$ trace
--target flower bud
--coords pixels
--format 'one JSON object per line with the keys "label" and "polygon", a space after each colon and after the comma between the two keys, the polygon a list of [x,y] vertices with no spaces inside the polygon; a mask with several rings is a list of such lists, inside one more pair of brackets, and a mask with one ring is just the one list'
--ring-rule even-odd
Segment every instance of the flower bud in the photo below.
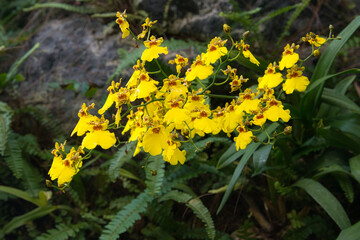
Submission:
{"label": "flower bud", "polygon": [[333,24],[332,26],[330,23],[329,28],[329,30],[332,31],[334,30]]}
{"label": "flower bud", "polygon": [[53,185],[51,181],[47,179],[46,180],[46,186],[48,187],[52,187]]}
{"label": "flower bud", "polygon": [[292,131],[292,126],[287,126],[284,130],[284,134],[286,135],[290,135]]}
{"label": "flower bud", "polygon": [[313,53],[315,57],[319,57],[321,53],[320,52],[318,49],[316,51],[315,49]]}
{"label": "flower bud", "polygon": [[227,34],[229,34],[231,31],[231,27],[229,25],[225,24],[223,26],[223,31]]}

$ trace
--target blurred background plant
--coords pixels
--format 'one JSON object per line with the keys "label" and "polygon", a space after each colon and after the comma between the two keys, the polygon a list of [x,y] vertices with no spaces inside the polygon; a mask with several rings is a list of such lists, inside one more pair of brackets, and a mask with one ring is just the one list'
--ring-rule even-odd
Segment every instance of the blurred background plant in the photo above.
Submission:
{"label": "blurred background plant", "polygon": [[[191,146],[187,146],[187,163],[182,166],[167,166],[161,158],[131,158],[134,146],[130,144],[104,152],[94,151],[91,159],[75,177],[70,187],[64,192],[46,186],[45,182],[52,159],[51,150],[55,141],[62,142],[68,138],[62,122],[46,106],[32,105],[25,102],[19,86],[29,80],[22,65],[41,49],[37,43],[24,50],[26,45],[46,21],[65,18],[74,14],[94,17],[105,26],[104,36],[108,36],[117,32],[114,22],[115,11],[126,9],[131,19],[140,25],[146,17],[158,18],[145,4],[152,1],[70,1],[0,0],[0,161],[0,238],[13,239],[117,239],[119,234],[124,239],[355,239],[360,239],[360,187],[360,147],[359,68],[359,16],[359,4],[355,1],[340,1],[341,8],[335,10],[330,1],[298,1],[285,4],[281,1],[262,5],[257,1],[223,1],[233,8],[219,12],[220,19],[232,26],[236,38],[251,29],[248,39],[257,56],[261,58],[261,67],[265,69],[268,59],[278,58],[286,42],[296,42],[310,30],[327,36],[329,23],[335,26],[334,34],[342,38],[331,43],[317,60],[308,62],[306,67],[311,83],[306,93],[295,94],[286,100],[293,117],[293,134],[279,137],[273,147],[254,143],[245,150],[237,152],[233,143],[226,137],[211,137],[196,141],[197,146],[206,150],[197,153]],[[201,52],[207,44],[195,34],[174,33],[172,15],[182,16],[180,1],[161,1],[164,12],[156,32],[169,38],[167,47],[172,51]],[[94,86],[75,80],[53,84],[53,88],[78,93],[86,99],[104,99],[105,91],[99,86]],[[142,49],[135,49],[128,55],[129,48],[123,46],[117,51],[121,60],[103,83],[117,79],[132,66],[141,54]],[[262,72],[253,72],[242,58],[238,58],[238,72],[245,72],[255,85]],[[267,131],[272,132],[279,126],[270,124]],[[70,146],[80,144],[74,139],[69,139]],[[203,5],[211,5],[212,1],[201,1]]]}

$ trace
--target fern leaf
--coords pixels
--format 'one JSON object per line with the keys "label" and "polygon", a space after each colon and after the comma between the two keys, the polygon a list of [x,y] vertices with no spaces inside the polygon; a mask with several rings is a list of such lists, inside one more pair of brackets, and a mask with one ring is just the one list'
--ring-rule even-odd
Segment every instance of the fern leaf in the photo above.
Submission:
{"label": "fern leaf", "polygon": [[136,142],[131,142],[127,144],[126,144],[120,148],[117,152],[113,157],[113,158],[108,161],[110,164],[109,171],[108,169],[109,176],[112,181],[115,181],[116,179],[119,175],[120,168],[122,167],[124,163],[131,159],[136,146]]}
{"label": "fern leaf", "polygon": [[295,10],[288,21],[287,22],[285,27],[282,33],[277,42],[277,44],[279,44],[283,38],[287,35],[288,35],[288,32],[292,24],[298,17],[305,8],[309,5],[310,1],[311,0],[302,0],[302,1]]}
{"label": "fern leaf", "polygon": [[28,155],[36,156],[44,160],[47,160],[52,158],[53,157],[50,151],[45,151],[40,148],[37,138],[33,135],[31,134],[26,134],[18,139],[19,142],[22,147],[22,149],[23,153],[30,154]]}
{"label": "fern leaf", "polygon": [[181,192],[179,191],[173,190],[171,191],[160,198],[160,201],[169,200],[173,200],[181,203],[185,203],[205,225],[206,230],[207,234],[210,239],[215,239],[215,229],[213,221],[209,211],[203,204],[201,200],[197,198],[192,199],[192,196],[186,193]]}
{"label": "fern leaf", "polygon": [[124,232],[133,225],[135,221],[141,219],[140,214],[144,212],[147,208],[148,203],[152,200],[151,195],[146,191],[136,197],[131,203],[126,206],[120,211],[115,216],[108,225],[106,225],[99,240],[113,240],[117,239],[120,234]]}
{"label": "fern leaf", "polygon": [[354,190],[353,185],[348,175],[342,174],[335,174],[335,177],[343,191],[344,191],[345,196],[349,202],[350,203],[352,203],[354,200]]}
{"label": "fern leaf", "polygon": [[5,154],[5,161],[13,173],[14,176],[19,179],[22,178],[24,170],[24,158],[23,160],[21,149],[19,144],[16,138],[16,134],[12,133],[9,134],[10,137],[7,143]]}
{"label": "fern leaf", "polygon": [[184,165],[180,168],[177,168],[172,174],[167,177],[166,182],[162,188],[162,193],[165,193],[169,191],[176,185],[179,183],[183,183],[192,178],[195,178],[202,172],[197,169],[188,167],[189,166]]}
{"label": "fern leaf", "polygon": [[35,197],[38,196],[39,191],[41,190],[45,190],[44,188],[45,184],[40,184],[41,182],[45,183],[45,180],[40,173],[37,168],[36,168],[32,165],[26,160],[24,158],[23,163],[24,169],[22,177],[23,183],[27,192],[31,195]]}
{"label": "fern leaf", "polygon": [[86,228],[88,225],[84,223],[80,223],[80,224],[71,225],[71,226],[63,224],[60,224],[56,226],[56,228],[48,230],[47,233],[44,233],[36,238],[36,240],[65,240],[70,238],[71,237],[75,237],[76,233],[81,229]]}
{"label": "fern leaf", "polygon": [[153,156],[148,159],[148,163],[147,167],[152,171],[146,171],[146,184],[147,188],[152,196],[154,196],[160,193],[161,192],[161,188],[163,185],[164,177],[165,173],[164,169],[165,165],[165,161],[163,160],[162,155],[158,155],[153,157]]}
{"label": "fern leaf", "polygon": [[97,12],[95,10],[79,6],[75,6],[63,3],[51,2],[47,3],[38,3],[33,6],[28,8],[25,8],[22,10],[26,12],[44,8],[55,8],[62,9],[68,11],[80,13],[85,14],[89,13],[93,13]]}
{"label": "fern leaf", "polygon": [[10,127],[12,115],[12,111],[10,107],[5,103],[4,102],[0,102],[0,154],[3,155],[4,155],[5,150],[8,137],[10,131]]}

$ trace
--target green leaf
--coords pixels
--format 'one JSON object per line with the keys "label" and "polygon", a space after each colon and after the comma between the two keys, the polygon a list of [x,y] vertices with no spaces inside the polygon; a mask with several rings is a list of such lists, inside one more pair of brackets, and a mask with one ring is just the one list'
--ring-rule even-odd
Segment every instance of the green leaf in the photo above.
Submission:
{"label": "green leaf", "polygon": [[[246,153],[248,148],[251,144],[252,145],[256,143],[251,143],[246,149],[238,151],[236,149],[235,144],[230,145],[230,146],[224,154],[220,157],[218,162],[217,165],[218,170],[227,166],[242,156]],[[280,125],[277,123],[273,123],[266,128],[266,132],[269,134],[270,134]],[[267,137],[267,134],[264,132],[263,132],[258,136],[257,136],[260,141],[264,141]]]}
{"label": "green leaf", "polygon": [[208,236],[211,239],[215,239],[215,229],[214,224],[209,211],[203,204],[201,200],[198,198],[192,198],[192,196],[186,193],[175,190],[172,190],[159,199],[159,201],[173,200],[178,202],[180,203],[184,203],[190,208],[191,208],[197,217],[202,220],[202,221],[205,225]]}
{"label": "green leaf", "polygon": [[356,138],[351,135],[340,131],[340,130],[333,128],[318,128],[317,130],[317,134],[318,134],[324,138],[329,145],[338,148],[340,148],[354,151],[356,153],[360,153],[359,145],[360,145]]}
{"label": "green leaf", "polygon": [[255,151],[253,156],[254,172],[253,176],[259,174],[264,171],[266,167],[266,163],[269,156],[272,148],[274,146],[270,145],[266,145],[261,147],[256,151]]}
{"label": "green leaf", "polygon": [[116,215],[110,222],[110,223],[106,225],[100,237],[100,240],[114,240],[118,239],[119,235],[124,232],[134,224],[137,220],[141,219],[140,214],[144,212],[147,208],[149,202],[153,199],[149,193],[146,191],[139,195],[127,205],[120,211]]}
{"label": "green leaf", "polygon": [[93,13],[97,12],[95,10],[79,6],[75,6],[63,3],[51,2],[47,2],[49,3],[37,3],[32,6],[33,7],[24,8],[23,11],[27,12],[43,8],[55,8],[62,9],[68,11],[86,14],[87,13]]}
{"label": "green leaf", "polygon": [[136,141],[133,141],[122,146],[113,157],[113,158],[108,161],[110,165],[108,170],[109,176],[112,181],[114,182],[119,175],[120,168],[124,165],[123,164],[131,159],[136,146]]}
{"label": "green leaf", "polygon": [[[332,66],[333,61],[340,50],[352,35],[360,26],[360,16],[357,16],[338,36],[342,38],[341,40],[333,40],[322,54],[311,77],[311,84],[317,84],[317,81],[321,81],[322,78],[328,75],[328,73]],[[319,102],[324,86],[324,82],[319,84],[319,85],[309,92],[307,94],[302,100],[301,105],[301,109],[305,119],[309,121],[312,119],[312,115],[316,112],[315,109],[319,106]]]}
{"label": "green leaf", "polygon": [[26,192],[18,189],[16,188],[0,185],[0,191],[3,192],[10,194],[25,200],[34,204],[38,206],[40,206],[42,205],[40,200],[31,196]]}
{"label": "green leaf", "polygon": [[74,239],[78,231],[83,228],[87,228],[88,224],[84,223],[68,225],[61,223],[56,225],[56,228],[48,230],[47,232],[42,234],[35,239],[36,240],[61,240]]}
{"label": "green leaf", "polygon": [[360,155],[358,155],[354,157],[349,160],[349,162],[351,174],[360,184]]}
{"label": "green leaf", "polygon": [[146,170],[146,185],[149,192],[152,196],[154,196],[158,195],[161,191],[161,187],[163,186],[164,180],[165,171],[164,170],[165,166],[165,162],[163,159],[162,155],[156,155],[158,156],[153,156],[149,157],[147,166],[148,170]]}
{"label": "green leaf", "polygon": [[[315,81],[310,83],[307,88],[305,92],[306,93],[310,92],[311,91],[320,85],[325,83],[326,81],[335,77],[338,77],[347,74],[358,74],[360,73],[360,69],[349,69],[342,72],[337,73],[329,75],[327,75],[318,79]],[[349,77],[353,78],[356,76],[351,76]],[[341,91],[342,92],[338,94],[342,94],[345,93]],[[336,89],[338,90],[340,91],[340,89]],[[345,85],[346,87],[346,84]]]}
{"label": "green leaf", "polygon": [[23,62],[32,54],[33,54],[38,47],[39,49],[40,44],[38,43],[36,43],[28,52],[18,60],[11,66],[9,71],[6,77],[5,84],[9,83],[11,81],[15,82],[16,81],[16,77],[15,77],[17,73],[18,69]]}
{"label": "green leaf", "polygon": [[326,88],[323,89],[322,100],[325,102],[333,106],[336,106],[344,110],[345,109],[346,109],[355,113],[360,113],[360,107],[347,97],[343,95],[340,95],[338,91]]}
{"label": "green leaf", "polygon": [[[252,143],[248,145],[245,149],[235,153],[230,157],[234,160],[233,161],[237,159],[237,157],[235,159],[234,154],[236,157],[239,152],[244,151],[243,155],[233,174],[227,189],[223,197],[219,207],[217,211],[217,215],[219,213],[225,204],[229,197],[239,177],[242,172],[244,166],[245,166],[249,159],[260,145],[262,144],[260,142],[256,143],[252,142]],[[263,141],[267,136],[268,133],[269,134],[276,130],[276,129],[279,125],[279,123],[272,123],[271,125],[266,128],[266,129],[267,134],[266,134],[265,132],[261,133],[259,137],[258,137],[260,141]],[[226,163],[228,162],[227,160]]]}
{"label": "green leaf", "polygon": [[300,180],[293,184],[293,186],[299,187],[306,191],[310,195],[328,214],[336,223],[341,229],[345,229],[351,225],[350,221],[345,211],[339,201],[335,198],[333,194],[326,189],[323,185],[318,182],[311,179],[305,179]]}
{"label": "green leaf", "polygon": [[355,224],[347,228],[342,230],[336,240],[356,240],[360,239],[360,221]]}
{"label": "green leaf", "polygon": [[12,134],[9,134],[10,138],[7,142],[5,154],[5,161],[13,173],[14,176],[19,179],[23,177],[24,171],[24,162],[25,160],[23,158],[21,149],[18,140],[17,141],[16,136],[14,133],[10,133]]}
{"label": "green leaf", "polygon": [[5,151],[9,134],[11,130],[10,126],[13,113],[12,109],[5,103],[1,101],[0,102],[0,154],[3,155]]}
{"label": "green leaf", "polygon": [[8,223],[4,226],[2,230],[3,234],[7,234],[9,233],[15,229],[22,226],[28,222],[33,220],[44,216],[52,212],[57,209],[57,206],[43,206],[35,209],[23,215],[15,217]]}

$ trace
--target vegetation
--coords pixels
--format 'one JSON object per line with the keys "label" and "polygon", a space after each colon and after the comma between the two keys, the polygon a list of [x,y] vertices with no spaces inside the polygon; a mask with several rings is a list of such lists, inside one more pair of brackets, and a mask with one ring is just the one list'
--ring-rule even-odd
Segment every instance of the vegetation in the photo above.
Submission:
{"label": "vegetation", "polygon": [[[29,0],[1,1],[1,10],[0,41],[0,94],[0,238],[9,239],[254,239],[326,239],[356,240],[360,238],[359,200],[360,196],[360,119],[359,94],[356,90],[360,67],[350,61],[358,56],[360,16],[355,17],[341,30],[330,26],[326,35],[295,33],[305,37],[293,41],[300,44],[300,50],[289,39],[292,25],[312,3],[305,0],[293,5],[263,13],[261,8],[243,12],[236,1],[231,1],[236,11],[220,13],[232,26],[240,22],[252,32],[244,34],[242,40],[232,36],[227,24],[220,40],[205,44],[191,40],[149,38],[154,34],[167,34],[155,23],[147,22],[143,28],[143,38],[136,24],[142,24],[148,15],[124,1],[117,5],[109,0],[105,5],[99,1],[47,2]],[[38,43],[19,58],[10,63],[4,58],[16,53],[15,48],[26,42],[35,28],[26,28],[19,18],[42,13],[47,9],[115,20],[117,11],[114,7],[128,8],[128,18],[119,12],[116,31],[137,39],[139,47],[129,54],[123,48],[118,51],[122,60],[114,73],[109,73],[109,91],[87,87],[80,91],[76,82],[70,82],[67,90],[80,92],[90,99],[102,90],[108,99],[98,112],[108,119],[96,117],[91,105],[83,106],[79,114],[80,121],[72,137],[61,129],[61,123],[44,108],[23,104],[18,86],[26,81],[21,68],[22,64],[40,48]],[[228,114],[230,106],[239,109],[246,93],[257,93],[251,100],[261,99],[254,110],[243,110],[234,128],[214,125],[211,130],[205,129],[216,119],[215,114],[195,118],[209,118],[207,124],[194,124],[179,112],[175,116],[185,118],[179,123],[164,116],[174,107],[168,102],[173,90],[162,88],[172,75],[177,80],[186,78],[188,89],[197,91],[194,95],[206,99],[199,108],[206,112],[216,109]],[[179,57],[174,57],[170,63],[158,57],[190,46],[208,55],[198,58],[204,67],[194,79],[186,69],[191,68],[195,73],[196,59],[187,59],[188,66],[179,63]],[[140,83],[117,82],[123,71],[134,65],[136,70],[148,77],[146,81],[159,81],[152,92],[139,87]],[[277,39],[268,42],[262,34],[260,25],[273,21],[280,15],[287,15],[288,19]],[[159,151],[154,147],[157,140],[146,135],[153,129],[160,129],[167,126],[167,141],[177,154],[165,153],[170,148],[162,146]],[[309,81],[306,87],[289,89],[285,84],[295,72],[301,78],[300,71]],[[279,101],[282,110],[291,115],[291,119],[281,116],[274,120],[268,112],[270,101]],[[125,116],[138,113],[138,121],[145,126],[140,135],[135,125],[130,126],[130,133],[120,134],[134,118]],[[271,71],[281,74],[281,82],[272,87],[261,83]],[[191,105],[192,95],[189,91],[170,101]],[[94,125],[101,127],[101,141],[89,140]],[[112,96],[122,92],[127,96],[121,104]],[[299,59],[285,59],[285,51],[298,54]],[[254,124],[260,113],[264,113],[266,122]],[[61,161],[63,172],[54,167],[57,159]],[[216,58],[209,54],[215,47],[219,54]],[[202,76],[209,66],[213,67],[207,76]],[[81,126],[82,116],[90,119]],[[193,108],[188,115],[199,112]],[[147,122],[145,116],[156,120]],[[78,141],[81,135],[88,139]],[[169,130],[171,123],[178,125]],[[130,25],[120,25],[129,20]],[[149,53],[153,46],[159,48]],[[86,123],[92,122],[91,129]],[[65,164],[71,158],[71,164]]]}

